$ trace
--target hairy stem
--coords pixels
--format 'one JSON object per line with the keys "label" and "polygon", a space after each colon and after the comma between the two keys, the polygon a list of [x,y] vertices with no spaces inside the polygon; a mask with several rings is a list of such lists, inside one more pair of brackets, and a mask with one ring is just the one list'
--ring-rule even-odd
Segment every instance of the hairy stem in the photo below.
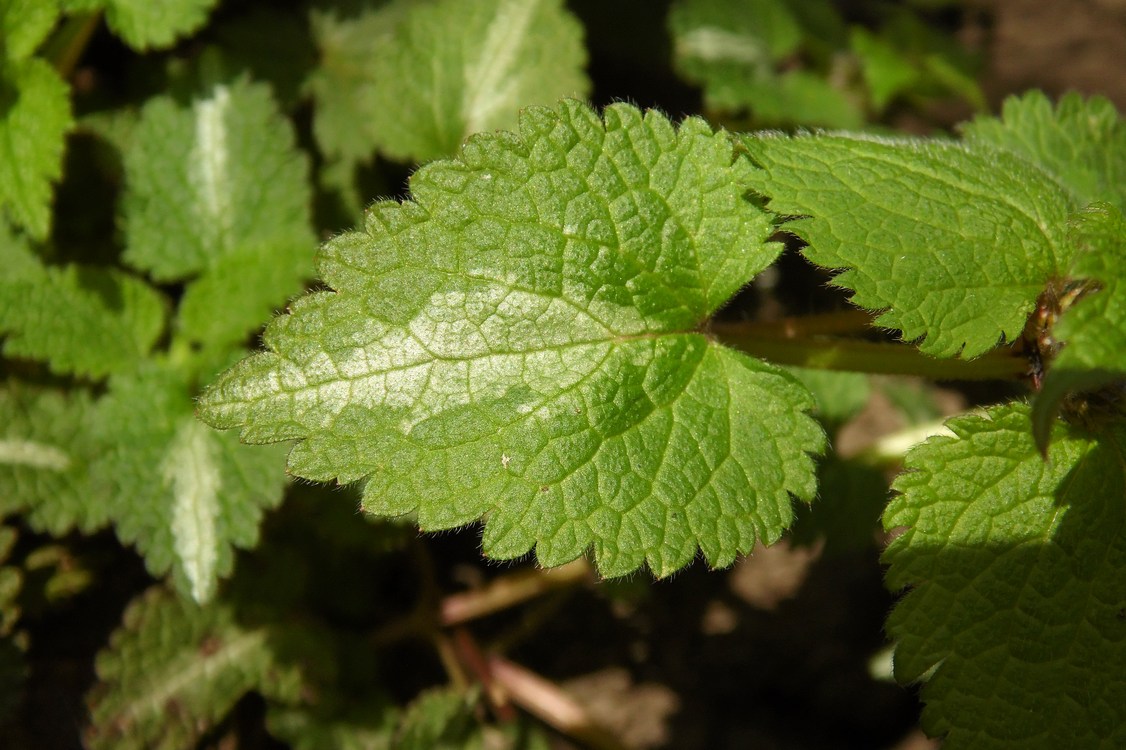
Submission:
{"label": "hairy stem", "polygon": [[937,380],[1017,380],[1027,375],[1028,365],[1026,360],[1009,348],[999,348],[973,360],[932,358],[904,344],[872,342],[837,338],[805,337],[789,333],[785,327],[771,330],[764,324],[714,323],[707,330],[720,342],[755,356],[777,363],[811,368],[885,374],[914,375]]}

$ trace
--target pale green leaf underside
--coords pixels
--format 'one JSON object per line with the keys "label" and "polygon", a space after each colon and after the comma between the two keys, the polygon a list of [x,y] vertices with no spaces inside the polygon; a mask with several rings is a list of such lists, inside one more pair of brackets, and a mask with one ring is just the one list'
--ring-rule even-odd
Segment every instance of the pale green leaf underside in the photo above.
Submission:
{"label": "pale green leaf underside", "polygon": [[1072,253],[1067,236],[1067,216],[1075,207],[1070,193],[1050,176],[1024,160],[1003,152],[977,151],[957,144],[932,141],[876,139],[844,135],[790,136],[749,136],[743,141],[753,161],[761,167],[748,184],[770,199],[770,208],[779,214],[799,217],[784,226],[809,244],[802,252],[817,265],[842,270],[833,282],[855,292],[851,300],[864,308],[885,311],[876,320],[879,325],[900,330],[907,340],[921,339],[920,348],[931,355],[974,357],[1018,335],[1047,280],[1067,270]]}
{"label": "pale green leaf underside", "polygon": [[935,438],[908,454],[907,469],[893,487],[901,493],[888,507],[884,526],[908,528],[886,551],[891,586],[915,586],[892,614],[888,628],[896,642],[896,675],[903,681],[923,680],[924,726],[931,735],[945,735],[944,748],[1051,750],[1062,747],[1119,749],[1126,741],[1126,642],[1122,610],[1126,599],[1126,475],[1126,432],[1117,428],[1095,441],[1067,434],[1060,427],[1045,462],[1033,442],[1027,405],[1009,405],[947,423],[957,437]]}
{"label": "pale green leaf underside", "polygon": [[1043,93],[1035,91],[1005,100],[1001,118],[978,118],[964,127],[965,138],[972,143],[982,143],[1010,151],[1044,168],[1070,189],[1080,206],[1099,201],[1111,201],[1121,210],[1126,210],[1126,129],[1113,104],[1102,96],[1085,99],[1075,92],[1064,96],[1055,107]]}
{"label": "pale green leaf underside", "polygon": [[200,416],[217,427],[241,427],[244,439],[254,442],[300,439],[289,460],[292,473],[317,480],[365,481],[364,506],[375,513],[397,515],[415,511],[423,529],[451,528],[485,517],[484,549],[491,557],[514,558],[534,547],[543,565],[560,564],[592,548],[604,575],[625,574],[646,562],[660,576],[688,564],[700,546],[711,565],[725,565],[760,538],[775,540],[791,517],[789,492],[808,499],[814,490],[810,453],[819,450],[824,438],[808,415],[812,398],[789,374],[720,347],[693,329],[776,256],[768,217],[741,197],[748,165],[732,159],[731,142],[696,119],[675,128],[661,116],[621,105],[606,109],[605,124],[585,106],[567,101],[556,110],[529,108],[518,133],[474,137],[455,161],[435,162],[417,173],[410,184],[416,202],[373,206],[365,232],[345,235],[327,244],[318,262],[324,281],[337,291],[309,295],[266,329],[268,352],[253,356],[223,376],[202,398]]}
{"label": "pale green leaf underside", "polygon": [[111,30],[133,48],[141,51],[170,47],[178,39],[190,34],[202,26],[218,0],[101,0],[105,8],[107,22]]}
{"label": "pale green leaf underside", "polygon": [[300,696],[302,677],[297,667],[277,660],[275,635],[268,628],[240,623],[232,607],[222,602],[201,608],[155,587],[128,607],[122,627],[112,636],[109,647],[98,654],[96,668],[99,680],[87,697],[92,721],[84,739],[90,748],[178,750],[195,746],[198,740],[218,723],[244,694],[254,689],[294,701]]}
{"label": "pale green leaf underside", "polygon": [[0,109],[0,208],[19,226],[39,240],[47,235],[50,223],[51,183],[61,176],[65,135],[72,122],[67,85],[46,60],[31,58],[15,62],[0,62],[0,91],[4,92],[5,104]]}
{"label": "pale green leaf underside", "polygon": [[[519,109],[532,104],[547,104],[565,96],[584,96],[590,85],[582,69],[586,59],[581,26],[559,0],[439,0],[427,3],[400,0],[378,10],[345,22],[321,15],[315,26],[324,61],[309,84],[319,104],[314,129],[327,154],[364,159],[376,148],[394,159],[419,162],[451,154],[471,133],[514,127]],[[349,112],[362,116],[339,117]]]}
{"label": "pale green leaf underside", "polygon": [[239,444],[235,436],[211,432],[193,418],[190,393],[180,374],[153,365],[134,376],[111,379],[109,393],[98,403],[97,422],[103,444],[110,446],[93,471],[101,487],[114,489],[104,496],[119,539],[136,545],[153,575],[162,575],[171,570],[173,581],[182,593],[202,603],[213,596],[219,579],[230,574],[234,563],[234,547],[250,548],[256,544],[262,512],[279,504],[284,486],[282,445],[265,450]]}
{"label": "pale green leaf underside", "polygon": [[0,279],[0,335],[4,335],[3,351],[6,356],[46,360],[53,372],[101,377],[111,372],[130,369],[146,355],[164,327],[164,303],[160,295],[141,280],[116,270],[75,266],[47,267],[21,242],[0,229],[0,260],[5,270]]}
{"label": "pale green leaf underside", "polygon": [[1101,287],[1099,291],[1079,301],[1063,315],[1053,331],[1053,336],[1067,344],[1053,362],[1034,405],[1033,416],[1038,442],[1045,443],[1059,402],[1068,391],[1092,389],[1115,380],[1126,379],[1126,221],[1118,209],[1106,203],[1096,205],[1079,214],[1074,223],[1074,237],[1078,251],[1069,277],[1097,281]]}

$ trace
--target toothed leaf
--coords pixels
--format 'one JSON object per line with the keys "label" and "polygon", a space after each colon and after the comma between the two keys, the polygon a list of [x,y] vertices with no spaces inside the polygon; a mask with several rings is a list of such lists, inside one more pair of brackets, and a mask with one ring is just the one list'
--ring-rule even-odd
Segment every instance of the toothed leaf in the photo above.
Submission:
{"label": "toothed leaf", "polygon": [[1074,253],[1067,236],[1067,217],[1076,208],[1071,194],[1045,171],[1010,153],[975,149],[949,142],[834,135],[787,137],[766,135],[745,137],[744,143],[753,161],[761,167],[748,184],[770,199],[769,208],[782,215],[800,217],[783,225],[809,244],[801,252],[816,264],[840,271],[833,282],[855,292],[851,301],[870,310],[884,310],[875,323],[902,331],[906,340],[922,339],[920,349],[937,357],[978,356],[1004,340],[1017,338],[1048,279],[1066,270]]}
{"label": "toothed leaf", "polygon": [[972,143],[982,143],[1010,151],[1035,163],[1051,173],[1072,191],[1078,204],[1084,205],[1097,201],[1111,201],[1121,210],[1126,210],[1126,129],[1113,104],[1103,97],[1084,98],[1075,93],[1065,95],[1055,107],[1043,93],[1035,91],[1005,100],[1000,118],[980,117],[964,127],[965,138]]}
{"label": "toothed leaf", "polygon": [[32,58],[9,62],[0,59],[0,209],[36,240],[47,236],[50,224],[52,185],[61,175],[65,136],[72,123],[68,87],[51,65],[42,59]]}
{"label": "toothed leaf", "polygon": [[200,416],[218,428],[240,427],[250,443],[299,439],[288,464],[297,476],[318,480],[365,481],[363,503],[369,511],[387,515],[415,513],[423,530],[444,529],[486,518],[484,552],[491,557],[516,558],[534,547],[542,564],[559,565],[591,548],[604,575],[624,575],[644,563],[662,577],[689,563],[699,546],[710,565],[726,565],[760,539],[773,542],[792,518],[790,493],[808,500],[815,489],[810,453],[821,450],[823,435],[808,414],[813,399],[792,375],[720,346],[696,329],[710,314],[777,256],[769,217],[742,196],[749,165],[733,158],[731,140],[693,118],[676,128],[662,116],[619,104],[606,110],[604,122],[584,105],[566,101],[558,109],[530,108],[518,132],[475,137],[454,161],[433,162],[412,177],[413,202],[376,204],[364,231],[343,235],[324,246],[318,263],[321,276],[333,290],[308,295],[267,328],[267,349],[226,372],[201,398]]}
{"label": "toothed leaf", "polygon": [[[107,23],[112,31],[133,48],[141,51],[171,47],[179,38],[189,35],[204,24],[218,0],[99,0],[105,10]],[[85,3],[87,11],[93,3]]]}
{"label": "toothed leaf", "polygon": [[330,156],[366,159],[376,148],[394,159],[419,162],[450,154],[472,133],[515,126],[519,109],[532,104],[546,104],[565,96],[584,96],[590,85],[582,70],[586,56],[582,43],[582,28],[559,0],[439,0],[427,3],[399,0],[344,21],[328,14],[314,15],[314,29],[323,58],[321,67],[309,83],[318,104],[313,127],[321,146]]}
{"label": "toothed leaf", "polygon": [[97,422],[103,443],[112,447],[99,461],[96,474],[105,487],[115,488],[105,499],[119,539],[136,545],[153,575],[163,575],[170,570],[177,589],[199,602],[206,602],[214,595],[218,580],[232,572],[235,547],[254,547],[262,512],[280,502],[285,479],[282,473],[284,446],[255,449],[239,444],[235,435],[215,433],[194,420],[191,392],[181,373],[154,364],[131,376],[111,379],[109,393],[98,404]]}
{"label": "toothed leaf", "polygon": [[139,279],[116,270],[79,266],[49,267],[42,264],[26,245],[0,228],[0,262],[5,270],[0,277],[0,335],[5,335],[2,352],[8,357],[23,357],[46,361],[55,373],[102,377],[111,372],[131,369],[148,353],[163,329],[164,303],[159,293]]}
{"label": "toothed leaf", "polygon": [[237,342],[300,288],[311,272],[315,242],[310,225],[310,198],[307,163],[295,146],[291,126],[280,115],[266,86],[239,81],[216,86],[184,108],[167,96],[147,103],[125,154],[126,186],[123,208],[127,245],[125,260],[165,282],[195,277],[185,290],[179,311],[178,330],[188,338],[214,346]]}
{"label": "toothed leaf", "polygon": [[930,735],[943,737],[946,750],[1053,750],[1060,747],[1115,748],[1126,744],[1126,641],[1123,637],[1126,571],[1126,432],[1120,426],[1095,439],[1058,428],[1046,462],[1032,440],[1028,406],[1014,403],[947,423],[956,436],[934,438],[908,454],[905,473],[892,486],[901,493],[889,506],[884,518],[885,528],[907,527],[885,552],[892,587],[914,586],[890,617],[888,630],[896,641],[895,672],[901,682],[923,680],[923,725]]}
{"label": "toothed leaf", "polygon": [[96,656],[97,683],[87,696],[92,721],[84,737],[90,748],[173,750],[193,746],[229,712],[243,695],[253,690],[275,699],[298,701],[303,689],[303,675],[297,664],[281,658],[279,652],[289,641],[299,641],[302,634],[286,632],[285,623],[262,625],[245,622],[232,604],[221,602],[202,607],[154,587],[127,608],[121,628],[112,635],[109,646]]}

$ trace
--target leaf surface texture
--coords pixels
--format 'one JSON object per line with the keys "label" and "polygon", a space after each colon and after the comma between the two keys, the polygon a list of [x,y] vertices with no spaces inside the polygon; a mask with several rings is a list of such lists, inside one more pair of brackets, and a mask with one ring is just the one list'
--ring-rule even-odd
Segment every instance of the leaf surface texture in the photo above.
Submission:
{"label": "leaf surface texture", "polygon": [[415,513],[423,530],[451,528],[485,517],[484,546],[487,555],[511,559],[532,549],[544,565],[562,564],[591,548],[604,575],[623,575],[646,563],[660,576],[690,563],[699,546],[710,565],[726,565],[760,538],[773,542],[792,517],[790,494],[809,499],[815,487],[810,453],[820,451],[824,437],[807,413],[813,399],[792,375],[717,345],[697,327],[776,256],[768,217],[742,196],[748,164],[734,158],[728,137],[691,118],[677,129],[662,116],[621,105],[607,109],[604,122],[585,106],[570,101],[555,109],[527,109],[519,133],[475,137],[455,160],[432,163],[413,176],[411,202],[373,205],[365,231],[341,236],[323,247],[319,274],[333,290],[306,296],[267,328],[264,351],[225,373],[202,397],[200,416],[216,427],[239,427],[250,443],[300,439],[288,462],[292,473],[315,480],[365,481],[363,506],[384,516]]}

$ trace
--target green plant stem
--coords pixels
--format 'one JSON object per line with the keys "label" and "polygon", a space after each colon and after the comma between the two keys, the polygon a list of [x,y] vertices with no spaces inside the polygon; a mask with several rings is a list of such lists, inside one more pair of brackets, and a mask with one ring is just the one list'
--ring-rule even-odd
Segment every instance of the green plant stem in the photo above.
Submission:
{"label": "green plant stem", "polygon": [[937,380],[1016,380],[1026,376],[1028,362],[1008,348],[998,349],[973,360],[932,358],[907,345],[821,337],[799,337],[788,335],[785,330],[770,332],[761,324],[750,325],[741,323],[713,323],[707,331],[723,344],[778,364],[792,365],[810,368],[882,374],[915,375]]}

